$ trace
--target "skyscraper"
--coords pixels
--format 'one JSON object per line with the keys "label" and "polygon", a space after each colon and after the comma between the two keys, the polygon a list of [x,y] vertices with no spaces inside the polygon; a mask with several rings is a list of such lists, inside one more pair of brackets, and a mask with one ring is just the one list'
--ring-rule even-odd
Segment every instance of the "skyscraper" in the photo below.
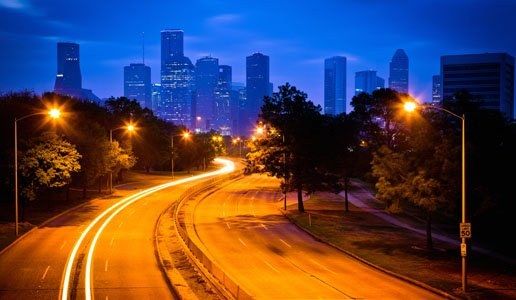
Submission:
{"label": "skyscraper", "polygon": [[436,105],[441,103],[442,98],[441,95],[441,76],[439,75],[435,75],[433,76],[432,77],[432,104]]}
{"label": "skyscraper", "polygon": [[151,89],[151,68],[142,63],[133,63],[128,66],[124,66],[124,96],[129,99],[138,101],[142,108],[147,108],[152,109]]}
{"label": "skyscraper", "polygon": [[161,58],[162,62],[171,56],[184,56],[184,31],[179,29],[169,29],[161,31]]}
{"label": "skyscraper", "polygon": [[263,103],[264,96],[268,96],[270,91],[269,72],[269,57],[261,53],[256,53],[246,57],[246,102],[244,112],[245,116],[241,121],[242,132],[245,136],[250,133],[255,124],[261,107]]}
{"label": "skyscraper", "polygon": [[54,88],[54,92],[64,95],[90,101],[100,102],[100,100],[91,90],[82,88],[82,77],[80,67],[80,59],[79,44],[68,42],[57,42],[57,73]]}
{"label": "skyscraper", "polygon": [[450,55],[441,57],[441,80],[442,84],[441,91],[443,102],[454,101],[453,96],[456,92],[462,91],[466,91],[476,97],[478,107],[483,109],[498,110],[506,117],[513,120],[515,115],[514,82],[514,57],[506,53],[484,53],[485,54]]}
{"label": "skyscraper", "polygon": [[80,61],[79,44],[67,42],[59,42],[57,45],[57,73],[55,83],[54,90],[58,91],[75,90],[82,90],[82,77],[80,67]]}
{"label": "skyscraper", "polygon": [[161,84],[159,83],[153,83],[151,89],[152,109],[155,113],[159,110],[159,106],[161,102],[161,95],[162,91]]}
{"label": "skyscraper", "polygon": [[158,116],[168,121],[188,126],[192,123],[192,107],[193,91],[195,88],[195,69],[189,58],[183,55],[183,30],[163,30],[161,33],[161,101],[158,111]]}
{"label": "skyscraper", "polygon": [[245,135],[242,130],[241,125],[242,121],[241,121],[244,117],[243,113],[245,108],[246,98],[246,88],[244,83],[238,82],[232,82],[231,87],[231,92],[230,115],[230,121],[232,133],[234,135],[240,136]]}
{"label": "skyscraper", "polygon": [[377,89],[384,88],[385,80],[377,75],[377,71],[369,70],[365,71],[360,71],[355,73],[355,96],[363,92],[371,94]]}
{"label": "skyscraper", "polygon": [[219,79],[219,66],[217,58],[209,57],[204,57],[196,60],[195,71],[196,95],[196,116],[201,117],[200,128],[203,131],[208,131],[214,127],[214,122],[215,92]]}
{"label": "skyscraper", "polygon": [[216,129],[220,130],[223,135],[230,135],[232,131],[230,120],[230,116],[231,96],[232,74],[232,70],[231,66],[225,65],[219,65],[219,75],[218,82],[217,86],[215,90],[215,104],[214,108],[215,124]]}
{"label": "skyscraper", "polygon": [[347,112],[346,111],[346,57],[340,56],[336,56],[325,59],[324,66],[324,114],[335,115]]}
{"label": "skyscraper", "polygon": [[403,49],[397,49],[391,60],[390,65],[389,88],[393,89],[401,93],[409,93],[409,60],[407,55]]}

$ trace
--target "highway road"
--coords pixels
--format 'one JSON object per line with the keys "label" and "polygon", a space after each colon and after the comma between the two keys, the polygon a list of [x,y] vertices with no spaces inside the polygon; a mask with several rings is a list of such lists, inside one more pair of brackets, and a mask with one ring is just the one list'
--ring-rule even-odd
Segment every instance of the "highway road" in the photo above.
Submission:
{"label": "highway road", "polygon": [[194,214],[194,226],[203,248],[229,276],[254,297],[263,299],[282,298],[293,298],[316,299],[326,298],[339,299],[440,299],[440,297],[426,290],[397,279],[364,264],[323,243],[319,242],[287,221],[279,211],[281,195],[277,189],[278,180],[262,175],[251,175],[227,185],[205,197],[196,207]]}
{"label": "highway road", "polygon": [[160,214],[187,188],[207,178],[229,172],[232,168],[227,165],[218,171],[196,176],[181,178],[171,182],[154,182],[154,186],[136,190],[128,186],[126,191],[120,191],[125,196],[114,199],[101,199],[95,200],[54,220],[45,226],[35,230],[15,245],[0,255],[0,299],[146,299],[169,299],[173,297],[160,270],[156,259],[154,245],[154,228]]}

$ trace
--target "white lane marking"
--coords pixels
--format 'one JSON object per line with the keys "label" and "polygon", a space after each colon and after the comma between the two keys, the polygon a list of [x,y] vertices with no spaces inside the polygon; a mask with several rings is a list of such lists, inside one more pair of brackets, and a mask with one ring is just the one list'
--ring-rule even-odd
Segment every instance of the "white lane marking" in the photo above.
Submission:
{"label": "white lane marking", "polygon": [[247,247],[246,243],[239,238],[238,239],[240,242],[241,243],[246,247]]}
{"label": "white lane marking", "polygon": [[262,223],[260,224],[261,226],[262,227],[266,230],[268,230],[268,227]]}
{"label": "white lane marking", "polygon": [[97,242],[105,228],[111,221],[118,214],[127,207],[138,200],[162,189],[199,179],[213,176],[232,172],[235,169],[233,161],[217,158],[213,161],[217,163],[225,165],[224,167],[216,171],[186,178],[164,184],[154,188],[147,189],[140,193],[135,197],[125,202],[119,207],[118,206],[112,214],[104,220],[104,221],[97,231],[91,242],[88,252],[85,269],[85,300],[92,300],[92,287],[91,283],[92,275],[92,267],[93,255]]}
{"label": "white lane marking", "polygon": [[309,259],[310,261],[324,269],[329,272],[335,275],[337,275],[339,274],[331,270],[325,266],[312,259]]}
{"label": "white lane marking", "polygon": [[282,239],[280,238],[279,240],[284,244],[290,248],[292,248],[292,246],[290,245]]}
{"label": "white lane marking", "polygon": [[108,300],[109,299],[107,295],[105,298],[105,300]]}
{"label": "white lane marking", "polygon": [[61,251],[67,243],[67,241],[64,241],[61,246],[60,249]]}
{"label": "white lane marking", "polygon": [[110,247],[112,247],[114,242],[114,236],[113,236],[110,241]]}
{"label": "white lane marking", "polygon": [[228,222],[226,222],[226,227],[227,225],[228,229],[232,229],[231,228]]}
{"label": "white lane marking", "polygon": [[122,221],[121,221],[118,227],[118,228],[122,228],[120,227],[122,226],[124,222]]}
{"label": "white lane marking", "polygon": [[106,258],[104,269],[105,273],[106,271],[107,273],[108,265],[109,260],[107,259]]}
{"label": "white lane marking", "polygon": [[44,280],[50,268],[50,264],[45,270],[43,276],[42,274],[41,280]]}
{"label": "white lane marking", "polygon": [[263,260],[264,263],[276,272],[279,273],[280,273],[276,268],[269,263],[267,261]]}
{"label": "white lane marking", "polygon": [[[156,186],[130,196],[121,200],[105,210],[96,217],[84,230],[75,244],[68,258],[60,291],[60,298],[63,300],[67,300],[69,297],[69,292],[71,276],[73,265],[74,262],[81,244],[89,232],[101,219],[114,210],[125,203],[131,203],[143,197],[163,189],[204,178],[220,175],[234,171],[235,167],[231,161],[218,158],[216,158],[214,162],[225,165],[224,167],[219,170],[190,177],[176,180]],[[89,284],[85,289],[87,290],[87,300],[91,300],[91,282],[88,281],[92,278],[85,277]]]}

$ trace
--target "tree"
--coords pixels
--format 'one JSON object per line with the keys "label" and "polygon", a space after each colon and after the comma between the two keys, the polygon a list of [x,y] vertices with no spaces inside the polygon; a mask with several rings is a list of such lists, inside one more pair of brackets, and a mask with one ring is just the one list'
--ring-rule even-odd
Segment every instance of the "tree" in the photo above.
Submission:
{"label": "tree", "polygon": [[37,197],[38,191],[44,188],[59,188],[69,184],[71,182],[72,174],[79,171],[81,167],[79,163],[81,156],[73,145],[54,133],[49,132],[42,135],[42,136],[31,141],[31,147],[22,155],[20,166],[21,174],[24,178],[24,186],[22,190],[22,195],[29,200],[33,200]]}
{"label": "tree", "polygon": [[307,100],[307,95],[288,83],[279,87],[279,92],[274,93],[272,97],[265,97],[260,116],[261,121],[265,124],[266,131],[263,136],[257,138],[254,143],[253,150],[262,152],[261,156],[254,155],[252,150],[247,157],[248,170],[258,169],[278,178],[284,179],[285,188],[297,190],[298,210],[304,212],[302,192],[312,193],[326,185],[331,180],[326,180],[328,175],[320,166],[321,150],[324,137],[323,125],[320,107]]}
{"label": "tree", "polygon": [[376,184],[377,192],[377,198],[387,204],[387,210],[394,212],[401,212],[404,202],[410,202],[419,207],[426,213],[427,247],[430,251],[433,247],[431,231],[433,213],[440,209],[446,209],[450,207],[453,199],[457,197],[458,183],[457,177],[458,169],[458,149],[454,145],[453,140],[458,136],[443,120],[441,114],[428,112],[424,116],[413,119],[406,127],[404,133],[407,137],[407,143],[397,149],[392,149],[384,145],[374,153],[372,164],[373,175],[378,179]]}
{"label": "tree", "polygon": [[400,129],[400,109],[404,99],[410,98],[409,95],[399,93],[394,90],[381,88],[383,89],[375,90],[372,94],[362,93],[353,97],[351,103],[355,110],[350,114],[352,118],[359,122],[362,129],[361,133],[361,137],[374,151],[383,145],[393,148],[403,141],[402,136],[399,135]]}

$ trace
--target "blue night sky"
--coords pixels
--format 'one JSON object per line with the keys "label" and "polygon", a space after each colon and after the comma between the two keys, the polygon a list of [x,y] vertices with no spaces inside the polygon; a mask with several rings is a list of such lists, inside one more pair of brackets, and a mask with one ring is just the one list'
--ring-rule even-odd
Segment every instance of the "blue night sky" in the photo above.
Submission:
{"label": "blue night sky", "polygon": [[410,60],[410,90],[414,95],[428,99],[431,89],[431,75],[439,73],[439,56],[446,54],[493,52],[506,52],[516,56],[516,1],[484,0],[410,1],[406,0],[320,1],[276,1],[215,0],[164,1],[0,0],[0,91],[27,89],[41,92],[53,89],[56,66],[56,41],[74,41],[80,43],[83,86],[92,89],[100,98],[123,95],[123,65],[141,61],[141,33],[145,31],[146,49],[146,63],[152,67],[152,82],[159,82],[160,30],[167,28],[182,28],[185,32],[185,54],[193,61],[207,54],[219,58],[219,63],[233,66],[233,81],[245,83],[245,57],[255,51],[270,55],[271,79],[275,86],[288,82],[307,92],[311,100],[322,105],[323,91],[323,58],[335,55],[345,55],[348,59],[348,102],[354,94],[354,72],[369,69],[377,70],[379,75],[387,80],[389,60],[397,48],[405,48]]}

